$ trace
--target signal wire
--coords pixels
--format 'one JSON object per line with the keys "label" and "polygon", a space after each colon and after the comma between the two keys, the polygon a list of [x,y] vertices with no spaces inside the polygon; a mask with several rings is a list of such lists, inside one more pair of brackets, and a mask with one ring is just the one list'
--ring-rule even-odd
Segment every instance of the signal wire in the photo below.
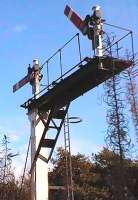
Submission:
{"label": "signal wire", "polygon": [[129,29],[128,29],[115,25],[104,22],[104,24],[109,26],[123,30],[129,32],[133,32]]}
{"label": "signal wire", "polygon": [[21,184],[21,187],[19,192],[19,196],[20,198],[21,194],[23,187],[24,180],[26,171],[27,164],[29,152],[31,141],[31,134],[30,136],[28,146],[26,156],[24,168],[23,173]]}

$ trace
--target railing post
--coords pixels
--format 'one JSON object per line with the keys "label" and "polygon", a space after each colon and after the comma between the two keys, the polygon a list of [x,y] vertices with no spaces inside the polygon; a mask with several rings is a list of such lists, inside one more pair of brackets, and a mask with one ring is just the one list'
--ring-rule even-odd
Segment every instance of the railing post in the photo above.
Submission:
{"label": "railing post", "polygon": [[78,45],[79,51],[79,55],[80,63],[82,60],[81,49],[80,42],[80,38],[79,33],[77,33]]}
{"label": "railing post", "polygon": [[46,69],[47,67],[47,87],[49,91],[49,68],[48,61],[45,63],[47,64]]}
{"label": "railing post", "polygon": [[63,72],[62,59],[62,51],[63,50],[59,49],[60,61],[60,72],[61,78],[62,80]]}

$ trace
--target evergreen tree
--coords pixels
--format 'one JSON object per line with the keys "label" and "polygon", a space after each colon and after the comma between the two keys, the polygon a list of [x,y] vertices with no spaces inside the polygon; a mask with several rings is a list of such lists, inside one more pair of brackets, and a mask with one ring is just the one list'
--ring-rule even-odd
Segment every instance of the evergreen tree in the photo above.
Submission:
{"label": "evergreen tree", "polygon": [[[99,172],[95,171],[95,164],[91,162],[89,158],[84,155],[78,153],[77,155],[73,155],[71,159],[72,159],[73,176],[74,190],[74,199],[77,200],[95,200],[97,197],[97,200],[108,200],[108,191],[104,183],[102,176]],[[59,185],[65,186],[66,184],[65,163],[65,153],[66,153],[63,149],[59,148],[58,151],[56,159],[53,160],[54,167],[53,171],[49,174],[49,184],[58,186]],[[51,189],[50,194],[50,200],[66,200],[66,189],[65,191],[61,190],[53,191]]]}
{"label": "evergreen tree", "polygon": [[[120,162],[120,158],[118,154],[106,148],[105,147],[102,151],[92,156],[91,160],[83,154],[72,155],[73,176],[75,200],[112,200],[110,199],[118,200],[114,195],[114,191],[112,187],[116,184],[115,179],[119,177],[115,173],[117,164],[115,164]],[[127,199],[132,200],[138,200],[138,193],[137,189],[138,183],[138,161],[133,161],[129,159],[124,159],[123,161],[126,168],[125,175],[124,179],[125,183],[124,193]],[[66,178],[64,161],[66,152],[60,148],[57,153],[57,157],[53,161],[54,166],[53,170],[49,174],[49,184],[57,186],[65,186]],[[50,195],[49,200],[66,200],[66,190],[50,190]],[[129,191],[126,189],[129,188]]]}

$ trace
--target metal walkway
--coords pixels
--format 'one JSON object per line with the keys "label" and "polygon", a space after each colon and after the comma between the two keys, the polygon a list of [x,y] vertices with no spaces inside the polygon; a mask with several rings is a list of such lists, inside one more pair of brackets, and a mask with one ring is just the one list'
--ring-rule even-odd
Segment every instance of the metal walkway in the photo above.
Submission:
{"label": "metal walkway", "polygon": [[[117,74],[126,69],[132,65],[132,61],[119,59],[118,58],[108,57],[104,57],[100,59],[100,60],[96,58],[86,58],[76,66],[72,68],[72,70],[76,69],[76,71],[71,74],[64,79],[64,75],[63,75],[61,80],[60,78],[54,82],[54,85],[51,84],[44,94],[43,94],[37,99],[34,95],[34,97],[30,99],[22,105],[20,106],[27,109],[30,110],[34,108],[38,108],[39,110],[48,111],[52,106],[56,104],[57,110],[63,107],[69,103],[85,93],[86,92],[90,90],[112,77],[113,72],[113,70],[115,74]],[[99,66],[100,62],[104,65],[102,70]]]}

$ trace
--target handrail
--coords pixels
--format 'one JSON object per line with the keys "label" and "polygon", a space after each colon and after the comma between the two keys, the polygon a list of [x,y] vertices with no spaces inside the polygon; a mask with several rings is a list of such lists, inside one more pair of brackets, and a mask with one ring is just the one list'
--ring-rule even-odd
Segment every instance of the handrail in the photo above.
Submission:
{"label": "handrail", "polygon": [[104,51],[105,52],[112,47],[118,43],[132,33],[133,32],[130,32],[128,33],[124,36],[122,37],[118,40],[112,44],[107,47]]}
{"label": "handrail", "polygon": [[45,61],[44,62],[41,66],[40,69],[42,69],[46,63],[47,63],[54,57],[63,49],[75,38],[79,36],[79,33],[76,34],[68,41],[60,48],[54,53],[51,55],[53,56],[51,56]]}
{"label": "handrail", "polygon": [[[84,61],[86,61],[86,56],[83,60],[82,57],[81,53],[80,42],[79,33],[77,33],[67,42],[60,48],[51,56],[41,65],[40,69],[42,70],[45,64],[47,64],[46,69],[47,67],[47,86],[43,89],[36,95],[35,95],[23,104],[22,107],[28,107],[25,105],[29,104],[28,105],[33,101],[39,96],[40,97],[45,90],[49,91],[50,88],[51,90],[54,86],[55,85],[64,79],[66,76],[67,75],[74,70],[74,69],[83,64]],[[63,68],[62,61],[62,51],[76,36],[78,39],[78,46],[79,58],[80,62],[78,63],[70,69],[68,70],[63,74],[63,71],[62,66]],[[50,82],[49,75],[49,62],[54,56],[58,54],[59,53],[60,71],[60,76],[56,79],[55,80]],[[119,39],[112,44],[111,44],[106,48],[104,50],[103,55],[106,56],[107,56],[106,51],[110,50],[109,54],[111,55],[109,56],[113,56],[112,54],[113,50],[112,47],[116,45],[116,54],[118,59],[120,57],[119,52],[119,42],[121,41],[129,35],[131,36],[132,44],[132,52],[134,55],[134,50],[133,35],[132,31],[125,29],[129,32]],[[119,28],[118,26],[117,28]]]}
{"label": "handrail", "polygon": [[[54,83],[56,83],[60,80],[63,80],[64,77],[76,68],[81,65],[82,65],[82,63],[86,61],[86,56],[83,60],[70,69],[61,76],[54,81]],[[52,83],[48,85],[37,94],[32,97],[33,98],[28,99],[28,101],[27,101],[22,105],[21,106],[21,107],[25,107],[23,106],[31,101],[35,100],[38,95],[40,97],[43,92],[47,90],[49,90],[49,88],[53,87],[53,83]]]}

